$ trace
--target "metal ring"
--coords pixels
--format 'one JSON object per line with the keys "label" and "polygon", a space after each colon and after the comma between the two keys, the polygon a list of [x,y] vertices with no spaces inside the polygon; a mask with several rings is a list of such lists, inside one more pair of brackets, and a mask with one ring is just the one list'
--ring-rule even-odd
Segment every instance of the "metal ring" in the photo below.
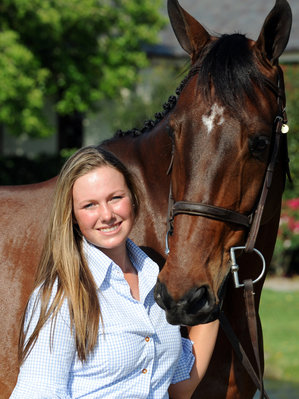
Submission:
{"label": "metal ring", "polygon": [[[242,287],[245,285],[239,283],[238,273],[239,267],[236,262],[235,255],[234,251],[237,250],[247,248],[244,246],[240,246],[238,247],[233,247],[230,249],[230,253],[232,262],[231,271],[233,273],[234,277],[235,287],[237,288]],[[260,251],[254,248],[253,251],[257,253],[262,260],[263,264],[262,269],[262,271],[258,278],[253,281],[253,285],[254,284],[260,280],[264,274],[266,269],[266,263],[264,258]]]}
{"label": "metal ring", "polygon": [[166,245],[165,254],[168,255],[170,251],[169,248],[168,241],[168,237],[170,233],[170,230],[168,230],[166,234],[166,243],[165,243]]}

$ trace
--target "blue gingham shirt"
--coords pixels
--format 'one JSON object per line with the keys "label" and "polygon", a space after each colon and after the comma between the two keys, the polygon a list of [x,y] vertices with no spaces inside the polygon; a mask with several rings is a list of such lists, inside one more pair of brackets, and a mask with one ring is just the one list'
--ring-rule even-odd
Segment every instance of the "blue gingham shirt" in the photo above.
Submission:
{"label": "blue gingham shirt", "polygon": [[[129,286],[120,268],[98,249],[84,240],[84,252],[97,286],[104,326],[99,322],[98,339],[96,347],[83,364],[77,356],[74,337],[71,333],[69,312],[66,299],[58,315],[51,350],[49,341],[51,326],[51,322],[46,323],[42,329],[35,345],[20,370],[17,384],[10,399],[63,399],[84,398],[93,399],[97,398],[122,399],[164,399],[169,397],[167,392],[169,385],[188,378],[194,362],[192,351],[192,341],[180,337],[179,327],[170,325],[166,320],[164,311],[155,303],[153,293],[159,270],[157,265],[128,238],[127,247],[130,258],[138,273],[140,296],[140,301],[135,300],[131,295]],[[30,300],[26,317],[27,324],[32,314],[34,303],[39,294],[36,289]],[[28,334],[31,333],[38,319],[38,309],[33,315]],[[52,297],[56,294],[53,289]]]}

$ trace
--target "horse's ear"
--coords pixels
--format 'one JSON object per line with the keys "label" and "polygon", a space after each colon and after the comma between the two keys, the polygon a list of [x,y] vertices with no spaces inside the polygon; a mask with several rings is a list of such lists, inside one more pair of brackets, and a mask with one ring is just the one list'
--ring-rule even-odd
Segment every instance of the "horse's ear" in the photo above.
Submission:
{"label": "horse's ear", "polygon": [[194,60],[195,56],[198,55],[201,50],[207,43],[211,38],[209,34],[203,26],[195,19],[181,7],[177,0],[168,0],[168,12],[171,24],[175,34],[182,48],[191,56],[192,60]]}
{"label": "horse's ear", "polygon": [[256,48],[261,54],[264,58],[268,59],[271,64],[274,65],[286,47],[289,39],[291,29],[292,21],[292,12],[290,6],[286,0],[276,0],[275,6],[271,11],[267,17],[265,21],[258,39],[255,45]]}

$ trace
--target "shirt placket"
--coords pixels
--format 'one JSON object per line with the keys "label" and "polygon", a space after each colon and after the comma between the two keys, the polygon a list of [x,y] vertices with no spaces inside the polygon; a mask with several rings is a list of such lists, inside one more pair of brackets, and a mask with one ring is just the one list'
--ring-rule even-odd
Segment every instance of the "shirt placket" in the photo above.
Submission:
{"label": "shirt placket", "polygon": [[[155,330],[143,302],[138,301],[133,298],[130,292],[130,288],[123,275],[122,271],[117,269],[117,267],[113,267],[111,284],[115,284],[115,288],[127,301],[131,302],[132,310],[135,314],[140,322],[139,326],[143,326],[144,335],[143,340],[143,350],[144,360],[140,368],[138,377],[141,389],[140,392],[140,398],[147,398],[150,392],[151,380],[154,366],[155,354]],[[139,282],[140,298],[145,297],[145,292],[148,294],[149,287],[144,288],[143,284],[144,280],[140,278]]]}
{"label": "shirt placket", "polygon": [[151,382],[154,367],[155,355],[155,331],[150,320],[147,312],[142,303],[139,302],[137,305],[138,309],[138,313],[140,313],[140,318],[146,326],[147,331],[144,335],[144,344],[143,348],[144,354],[144,359],[143,363],[140,368],[140,373],[139,378],[140,384],[143,388],[140,393],[142,398],[147,398],[150,392]]}

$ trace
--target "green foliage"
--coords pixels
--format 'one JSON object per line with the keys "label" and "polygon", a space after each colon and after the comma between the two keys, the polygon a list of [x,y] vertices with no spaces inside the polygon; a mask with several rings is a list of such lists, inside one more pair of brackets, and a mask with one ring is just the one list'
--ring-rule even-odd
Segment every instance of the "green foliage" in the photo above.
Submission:
{"label": "green foliage", "polygon": [[287,292],[281,292],[264,289],[262,293],[260,309],[260,314],[262,323],[264,339],[265,365],[265,374],[266,378],[270,378],[298,383],[299,367],[299,343],[298,336],[299,330],[298,325],[299,303],[299,291]]}
{"label": "green foliage", "polygon": [[277,275],[282,275],[299,274],[299,201],[299,197],[294,199],[287,200],[283,200],[280,222],[276,244],[270,269],[270,273],[273,272]]}
{"label": "green foliage", "polygon": [[299,67],[297,66],[288,65],[284,72],[286,89],[287,103],[287,113],[289,122],[288,123],[290,130],[288,134],[289,153],[290,163],[290,168],[293,181],[293,185],[287,182],[284,198],[287,199],[295,198],[299,197],[299,159],[298,155],[299,149]]}
{"label": "green foliage", "polygon": [[38,63],[31,51],[22,45],[19,40],[19,34],[11,30],[0,32],[0,79],[1,83],[0,96],[0,123],[6,124],[14,135],[20,135],[24,132],[33,137],[48,137],[52,132],[48,122],[43,113],[45,89],[45,83],[49,74],[47,69],[40,68]]}
{"label": "green foliage", "polygon": [[290,163],[290,169],[293,183],[286,181],[286,188],[283,196],[284,200],[282,205],[282,209],[280,221],[280,225],[274,253],[270,268],[270,272],[279,275],[286,275],[299,274],[299,159],[298,155],[299,149],[299,69],[297,65],[289,65],[284,68],[284,73],[286,89],[288,124],[290,128],[288,135],[288,143]]}
{"label": "green foliage", "polygon": [[2,0],[0,7],[0,78],[6,78],[7,94],[0,88],[0,107],[5,109],[0,114],[0,123],[5,123],[16,136],[26,132],[30,137],[50,135],[50,128],[46,124],[42,112],[45,96],[55,96],[57,100],[56,109],[60,114],[71,114],[75,111],[82,112],[92,109],[99,99],[115,97],[121,88],[130,88],[136,81],[137,71],[147,65],[146,55],[142,49],[142,45],[156,42],[158,33],[164,25],[165,20],[160,14],[161,0],[104,0],[100,2],[96,0]]}
{"label": "green foliage", "polygon": [[121,95],[113,101],[113,118],[111,118],[111,103],[107,102],[102,106],[102,113],[105,119],[109,121],[111,127],[114,132],[120,129],[124,131],[134,128],[141,129],[145,120],[154,119],[157,112],[163,111],[163,105],[168,99],[170,95],[174,95],[176,90],[184,76],[182,76],[182,66],[161,62],[157,65],[152,65],[150,69],[143,70],[138,75],[138,85],[131,90],[125,89],[121,90]]}

